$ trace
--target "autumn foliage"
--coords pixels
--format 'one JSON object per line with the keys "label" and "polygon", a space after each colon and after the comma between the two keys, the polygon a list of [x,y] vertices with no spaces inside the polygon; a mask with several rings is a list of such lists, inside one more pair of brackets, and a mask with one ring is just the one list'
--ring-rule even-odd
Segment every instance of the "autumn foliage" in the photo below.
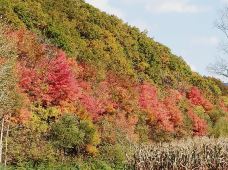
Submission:
{"label": "autumn foliage", "polygon": [[53,59],[43,59],[37,64],[35,68],[26,67],[26,63],[21,63],[19,67],[21,74],[20,85],[27,94],[35,100],[40,100],[44,104],[54,104],[54,105],[58,104],[62,101],[67,100],[75,100],[78,95],[79,95],[80,91],[78,84],[75,79],[70,69],[71,69],[66,58],[65,53],[61,52]]}
{"label": "autumn foliage", "polygon": [[192,110],[191,108],[188,112],[188,114],[191,119],[193,123],[193,134],[197,136],[203,136],[207,134],[207,131],[208,129],[206,121],[202,119],[192,111]]}
{"label": "autumn foliage", "polygon": [[[84,110],[84,115],[88,115],[94,123],[98,122],[104,118],[109,117],[108,119],[124,132],[130,136],[137,136],[134,129],[137,127],[138,117],[137,112],[145,112],[147,116],[147,122],[152,130],[154,126],[168,132],[174,132],[183,125],[183,114],[178,105],[181,100],[185,98],[185,95],[177,90],[171,89],[165,89],[165,93],[161,93],[157,87],[148,82],[138,83],[133,80],[125,81],[125,77],[121,77],[112,72],[108,72],[105,79],[96,83],[96,73],[93,67],[84,63],[78,63],[74,60],[68,58],[64,52],[55,48],[46,45],[38,44],[36,38],[30,33],[23,30],[13,33],[9,33],[9,36],[16,38],[19,51],[19,55],[17,67],[19,78],[19,85],[22,90],[29,98],[31,102],[39,103],[44,107],[57,106],[64,110],[68,108],[72,111],[79,111],[82,107]],[[192,128],[193,134],[201,136],[206,134],[207,128],[205,121],[195,114],[192,110],[193,106],[201,106],[207,111],[211,110],[213,106],[202,94],[200,90],[196,87],[192,87],[186,95],[191,104],[189,107],[188,115],[193,123]],[[37,52],[29,54],[29,47],[38,48]],[[23,45],[29,38],[33,40],[28,42],[28,45]],[[32,58],[28,60],[28,56]],[[87,116],[81,116],[85,118]]]}
{"label": "autumn foliage", "polygon": [[174,131],[175,127],[176,127],[181,124],[182,124],[182,116],[180,111],[178,107],[177,106],[178,101],[180,100],[181,96],[179,92],[172,90],[168,90],[169,94],[164,100],[158,99],[157,90],[155,87],[147,83],[146,84],[140,85],[139,90],[140,95],[139,99],[139,103],[140,105],[148,114],[150,121],[156,121],[159,126],[165,130],[170,131]]}
{"label": "autumn foliage", "polygon": [[[183,59],[171,53],[169,48],[155,41],[135,27],[130,27],[114,16],[107,15],[80,0],[39,0],[35,1],[13,0],[0,1],[0,19],[4,18],[5,22],[0,25],[0,108],[1,124],[6,117],[6,123],[3,128],[2,148],[4,153],[1,157],[10,165],[27,169],[53,169],[45,166],[60,165],[54,169],[71,169],[64,165],[72,165],[74,169],[126,169],[125,162],[132,154],[131,149],[137,144],[152,143],[196,136],[228,136],[228,101],[226,96],[221,96],[221,91],[213,80],[193,72]],[[14,27],[5,25],[10,22]]]}
{"label": "autumn foliage", "polygon": [[203,106],[206,111],[212,110],[213,109],[213,105],[206,99],[204,97],[200,91],[197,87],[192,87],[189,92],[188,91],[187,97],[191,102],[192,104],[196,105]]}

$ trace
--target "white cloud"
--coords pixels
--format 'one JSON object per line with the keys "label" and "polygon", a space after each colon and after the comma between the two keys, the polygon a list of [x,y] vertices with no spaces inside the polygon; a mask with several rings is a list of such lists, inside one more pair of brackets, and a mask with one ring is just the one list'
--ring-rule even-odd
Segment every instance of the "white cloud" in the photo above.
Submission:
{"label": "white cloud", "polygon": [[194,4],[190,3],[189,0],[151,0],[151,1],[147,3],[146,9],[151,12],[156,13],[197,13],[206,11],[210,8],[202,6],[201,6]]}
{"label": "white cloud", "polygon": [[113,7],[110,5],[110,1],[108,0],[86,0],[86,2],[98,8],[103,11],[107,12],[107,13],[115,15],[123,19],[124,17],[124,15],[122,11],[118,9]]}
{"label": "white cloud", "polygon": [[221,41],[217,38],[219,37],[214,36],[210,36],[206,37],[207,36],[203,36],[199,37],[196,37],[192,38],[192,43],[196,45],[200,45],[213,46],[218,46],[220,42]]}

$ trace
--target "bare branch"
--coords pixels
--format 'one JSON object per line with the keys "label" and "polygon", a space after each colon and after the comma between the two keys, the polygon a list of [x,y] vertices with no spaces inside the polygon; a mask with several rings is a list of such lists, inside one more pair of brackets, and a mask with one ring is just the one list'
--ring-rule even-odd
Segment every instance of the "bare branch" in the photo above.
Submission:
{"label": "bare branch", "polygon": [[[222,11],[220,19],[217,21],[216,25],[219,30],[224,34],[226,42],[221,45],[223,50],[225,54],[228,54],[228,7],[227,7]],[[215,74],[228,78],[228,61],[222,58],[219,58],[216,63],[212,64],[209,66],[208,67],[209,72]]]}
{"label": "bare branch", "polygon": [[228,78],[228,62],[224,59],[220,58],[216,63],[209,66],[208,69],[211,73],[223,76]]}

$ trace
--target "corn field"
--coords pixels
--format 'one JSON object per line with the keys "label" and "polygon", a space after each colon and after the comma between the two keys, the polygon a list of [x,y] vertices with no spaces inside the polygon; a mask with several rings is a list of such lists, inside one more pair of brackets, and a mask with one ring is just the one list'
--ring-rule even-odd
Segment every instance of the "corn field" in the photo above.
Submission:
{"label": "corn field", "polygon": [[130,166],[137,170],[197,170],[228,170],[228,139],[219,139],[199,138],[194,139],[189,139],[167,143],[154,144],[136,147],[136,151],[133,157],[129,162]]}

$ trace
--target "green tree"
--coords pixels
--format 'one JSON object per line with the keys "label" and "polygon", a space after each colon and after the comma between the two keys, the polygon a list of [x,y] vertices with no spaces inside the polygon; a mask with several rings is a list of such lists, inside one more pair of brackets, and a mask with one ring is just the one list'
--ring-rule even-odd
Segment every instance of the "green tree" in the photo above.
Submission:
{"label": "green tree", "polygon": [[86,120],[80,120],[77,116],[66,115],[62,117],[58,121],[52,124],[51,128],[50,137],[55,147],[61,151],[61,154],[63,158],[67,155],[69,154],[77,156],[79,154],[83,154],[85,151],[88,145],[92,145],[95,146],[99,143],[99,139],[96,128],[94,126],[90,121]]}

